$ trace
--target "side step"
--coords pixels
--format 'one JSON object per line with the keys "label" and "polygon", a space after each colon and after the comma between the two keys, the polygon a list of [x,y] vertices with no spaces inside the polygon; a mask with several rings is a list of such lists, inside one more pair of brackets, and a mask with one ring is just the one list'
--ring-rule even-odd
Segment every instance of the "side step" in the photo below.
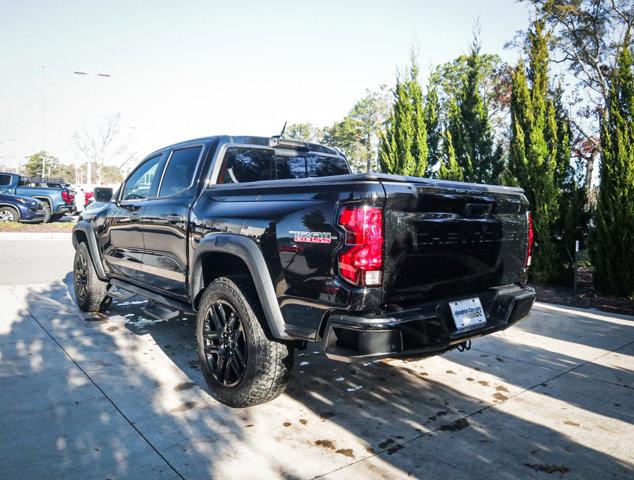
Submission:
{"label": "side step", "polygon": [[107,295],[111,297],[114,300],[121,302],[128,300],[136,295],[135,293],[129,291],[113,285],[108,289]]}
{"label": "side step", "polygon": [[153,300],[149,300],[146,305],[143,309],[143,313],[150,317],[159,320],[170,320],[179,316],[179,311],[168,308],[160,304]]}
{"label": "side step", "polygon": [[[138,295],[159,304],[170,308],[174,310],[188,314],[196,314],[189,304],[160,294],[142,287],[128,283],[118,279],[112,279],[110,282],[112,286],[117,287],[128,292],[132,292],[134,295]],[[162,316],[159,318],[166,318]]]}

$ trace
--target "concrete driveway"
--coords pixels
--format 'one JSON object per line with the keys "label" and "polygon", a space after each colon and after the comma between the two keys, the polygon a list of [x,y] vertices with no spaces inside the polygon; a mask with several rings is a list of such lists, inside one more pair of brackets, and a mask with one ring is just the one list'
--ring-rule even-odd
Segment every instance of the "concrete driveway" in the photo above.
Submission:
{"label": "concrete driveway", "polygon": [[[475,341],[472,350],[414,362],[392,361],[348,365],[327,360],[314,344],[297,355],[295,372],[286,394],[269,404],[236,411],[214,401],[207,392],[195,355],[193,318],[184,317],[164,322],[145,319],[141,298],[113,305],[106,314],[93,317],[78,312],[71,298],[72,247],[68,239],[23,240],[1,237],[2,270],[16,272],[13,279],[3,278],[0,287],[0,479],[209,478],[453,478],[633,478],[634,467],[634,318],[538,303],[530,319],[502,333]],[[31,269],[22,281],[19,267],[42,258],[45,283],[33,284]]]}

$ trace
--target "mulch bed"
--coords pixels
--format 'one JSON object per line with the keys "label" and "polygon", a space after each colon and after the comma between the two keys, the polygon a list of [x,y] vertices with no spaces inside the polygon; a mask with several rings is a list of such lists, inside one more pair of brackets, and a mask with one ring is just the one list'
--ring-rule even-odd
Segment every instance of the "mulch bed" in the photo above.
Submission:
{"label": "mulch bed", "polygon": [[592,280],[592,272],[586,269],[580,268],[578,275],[577,297],[573,297],[572,286],[544,285],[533,285],[537,293],[537,300],[542,302],[559,304],[564,305],[582,308],[592,308],[608,312],[630,315],[634,316],[634,299],[605,295],[598,293],[594,287]]}

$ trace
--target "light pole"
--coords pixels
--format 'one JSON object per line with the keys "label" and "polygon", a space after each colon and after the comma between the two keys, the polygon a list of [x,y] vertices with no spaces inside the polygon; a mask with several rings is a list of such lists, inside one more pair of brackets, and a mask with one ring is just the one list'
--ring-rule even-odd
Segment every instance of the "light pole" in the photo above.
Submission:
{"label": "light pole", "polygon": [[[91,184],[92,176],[92,162],[89,157],[87,160],[87,184]],[[89,76],[89,72],[79,71],[73,71],[73,74],[78,76],[85,77]],[[96,73],[95,76],[103,78],[109,78],[113,75],[105,73]]]}
{"label": "light pole", "polygon": [[[38,64],[37,67],[41,68],[41,140],[42,150],[45,151],[45,116],[44,112],[45,90],[45,65],[41,64]],[[42,155],[42,177],[46,176],[45,175],[45,164],[46,160],[45,155]]]}

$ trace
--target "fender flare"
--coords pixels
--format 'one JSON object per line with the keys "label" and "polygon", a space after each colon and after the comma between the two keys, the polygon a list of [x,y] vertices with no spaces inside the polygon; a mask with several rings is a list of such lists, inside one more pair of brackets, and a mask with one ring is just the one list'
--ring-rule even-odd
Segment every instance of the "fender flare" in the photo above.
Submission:
{"label": "fender flare", "polygon": [[72,236],[73,247],[77,250],[78,242],[78,237],[77,232],[80,231],[86,235],[88,249],[96,272],[99,279],[103,281],[109,281],[106,273],[104,269],[97,243],[96,236],[93,228],[90,222],[86,220],[82,220],[77,222],[73,229]]}
{"label": "fender flare", "polygon": [[51,210],[51,213],[53,213],[53,200],[48,196],[39,195],[39,197],[36,193],[36,195],[32,197],[42,202],[47,202]]}
{"label": "fender flare", "polygon": [[278,339],[291,340],[296,338],[287,333],[286,324],[283,318],[268,268],[262,253],[255,241],[243,235],[224,233],[213,233],[204,237],[196,246],[191,268],[190,297],[193,301],[203,289],[202,255],[211,252],[223,253],[233,255],[244,261],[248,268],[252,278],[268,325],[273,336]]}

